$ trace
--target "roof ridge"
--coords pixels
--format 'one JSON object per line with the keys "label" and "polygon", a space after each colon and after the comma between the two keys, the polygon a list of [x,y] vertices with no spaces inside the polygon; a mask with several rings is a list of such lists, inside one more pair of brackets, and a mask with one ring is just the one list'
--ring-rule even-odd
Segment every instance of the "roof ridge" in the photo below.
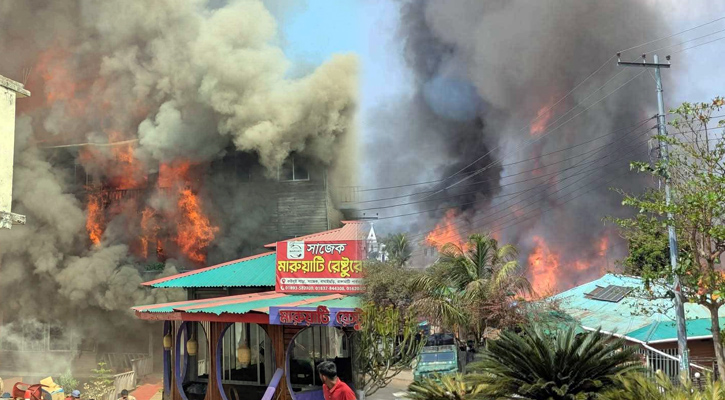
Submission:
{"label": "roof ridge", "polygon": [[216,269],[240,262],[250,261],[259,258],[275,254],[274,250],[268,252],[259,254],[238,259],[190,271],[178,274],[172,275],[168,277],[158,279],[142,283],[142,286],[152,286],[161,283],[189,276]]}

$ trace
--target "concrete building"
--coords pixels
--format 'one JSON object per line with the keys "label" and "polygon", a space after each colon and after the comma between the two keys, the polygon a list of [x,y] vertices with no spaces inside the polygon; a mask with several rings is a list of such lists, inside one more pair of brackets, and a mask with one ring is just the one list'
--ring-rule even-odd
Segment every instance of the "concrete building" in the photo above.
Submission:
{"label": "concrete building", "polygon": [[14,151],[15,127],[16,99],[30,96],[30,92],[24,88],[22,84],[0,75],[0,229],[4,228],[9,229],[15,224],[25,224],[25,217],[11,212]]}

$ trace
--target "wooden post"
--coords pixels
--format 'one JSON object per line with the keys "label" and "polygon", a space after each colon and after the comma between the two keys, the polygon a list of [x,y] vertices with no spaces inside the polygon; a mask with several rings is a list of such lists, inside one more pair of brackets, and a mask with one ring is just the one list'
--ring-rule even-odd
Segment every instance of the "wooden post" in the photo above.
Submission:
{"label": "wooden post", "polygon": [[267,328],[273,347],[275,358],[276,367],[283,369],[284,373],[277,389],[278,390],[276,395],[279,400],[291,400],[291,396],[287,386],[286,355],[286,349],[284,341],[283,326],[279,325],[268,325]]}

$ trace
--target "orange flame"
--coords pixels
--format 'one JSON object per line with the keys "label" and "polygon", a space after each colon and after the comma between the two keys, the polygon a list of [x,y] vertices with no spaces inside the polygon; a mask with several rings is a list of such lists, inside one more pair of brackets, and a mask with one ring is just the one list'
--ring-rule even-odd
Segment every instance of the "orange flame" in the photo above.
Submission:
{"label": "orange flame", "polygon": [[459,232],[455,224],[456,212],[454,209],[449,209],[445,214],[443,220],[436,225],[435,229],[430,232],[426,237],[425,241],[429,246],[434,247],[440,250],[448,243],[453,243],[462,247],[465,246],[466,241]]}
{"label": "orange flame", "polygon": [[560,268],[559,261],[559,257],[556,253],[552,252],[542,237],[534,236],[533,240],[535,244],[534,250],[529,254],[528,261],[530,266],[529,271],[533,288],[535,292],[541,294],[556,288],[557,284],[557,276]]}
{"label": "orange flame", "polygon": [[537,113],[537,117],[530,127],[530,136],[538,136],[545,132],[549,121],[552,115],[552,107],[549,105],[544,106]]}
{"label": "orange flame", "polygon": [[102,204],[101,192],[91,193],[89,191],[87,202],[87,211],[86,226],[91,242],[96,246],[100,244],[101,239],[104,229],[104,216]]}
{"label": "orange flame", "polygon": [[599,256],[604,257],[605,257],[608,251],[608,246],[609,240],[607,236],[603,236],[600,240],[599,245]]}
{"label": "orange flame", "polygon": [[181,191],[178,205],[182,218],[177,228],[177,234],[176,241],[186,256],[191,260],[202,264],[206,259],[205,249],[211,243],[219,229],[211,224],[208,218],[203,214],[198,197],[188,187]]}
{"label": "orange flame", "polygon": [[141,247],[141,252],[144,258],[148,257],[149,243],[150,241],[155,239],[158,229],[158,227],[155,222],[155,216],[156,214],[154,210],[146,206],[142,213],[141,226],[142,232],[142,236],[140,237]]}

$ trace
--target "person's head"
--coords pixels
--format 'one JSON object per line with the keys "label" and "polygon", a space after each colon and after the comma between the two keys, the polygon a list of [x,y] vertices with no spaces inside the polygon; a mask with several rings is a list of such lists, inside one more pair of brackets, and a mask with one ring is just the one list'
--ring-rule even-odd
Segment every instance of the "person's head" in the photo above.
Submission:
{"label": "person's head", "polygon": [[325,384],[334,383],[337,379],[337,371],[336,366],[333,362],[329,361],[323,361],[318,366],[318,372],[320,376],[321,381]]}
{"label": "person's head", "polygon": [[128,390],[125,389],[121,391],[121,398],[123,399],[127,399],[129,394]]}
{"label": "person's head", "polygon": [[71,392],[71,397],[75,399],[79,399],[81,396],[81,394],[79,390],[75,390]]}

